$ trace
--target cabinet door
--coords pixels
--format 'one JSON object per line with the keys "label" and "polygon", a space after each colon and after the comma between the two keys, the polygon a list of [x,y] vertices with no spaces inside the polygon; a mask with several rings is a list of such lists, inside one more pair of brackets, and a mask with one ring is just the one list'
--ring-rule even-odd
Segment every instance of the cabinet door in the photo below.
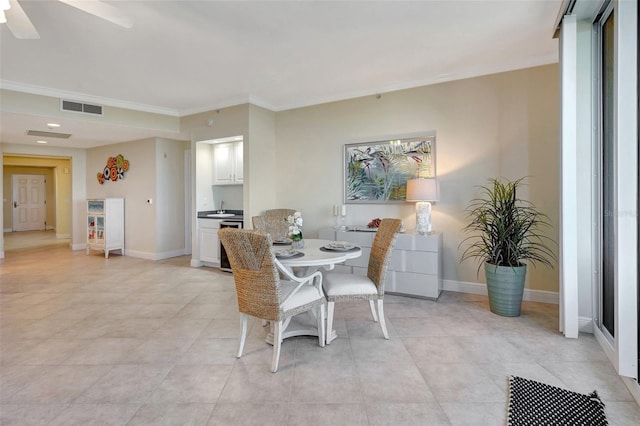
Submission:
{"label": "cabinet door", "polygon": [[96,216],[94,215],[89,215],[87,221],[87,242],[88,244],[92,244],[96,243],[97,233],[97,229]]}
{"label": "cabinet door", "polygon": [[210,229],[206,228],[200,229],[199,234],[200,261],[209,262],[219,264],[219,246],[218,229]]}
{"label": "cabinet door", "polygon": [[239,142],[234,144],[234,182],[239,183],[243,182],[243,142]]}
{"label": "cabinet door", "polygon": [[214,184],[229,184],[233,183],[233,159],[234,153],[231,144],[218,144],[214,146]]}

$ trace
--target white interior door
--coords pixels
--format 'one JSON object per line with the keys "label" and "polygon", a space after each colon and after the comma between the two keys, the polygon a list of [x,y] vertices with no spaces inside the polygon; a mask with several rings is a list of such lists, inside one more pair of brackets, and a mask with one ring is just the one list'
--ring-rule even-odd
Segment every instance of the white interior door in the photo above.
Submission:
{"label": "white interior door", "polygon": [[45,203],[45,179],[44,175],[22,175],[14,174],[12,178],[13,206],[12,225],[12,231],[45,230],[46,207]]}

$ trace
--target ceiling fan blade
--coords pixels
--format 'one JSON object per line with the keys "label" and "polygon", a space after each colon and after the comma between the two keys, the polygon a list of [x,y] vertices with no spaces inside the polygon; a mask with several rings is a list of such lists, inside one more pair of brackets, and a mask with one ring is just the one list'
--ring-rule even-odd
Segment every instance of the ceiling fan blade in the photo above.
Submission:
{"label": "ceiling fan blade", "polygon": [[98,0],[58,0],[61,2],[93,15],[111,22],[125,28],[133,28],[133,20],[124,14],[117,8]]}
{"label": "ceiling fan blade", "polygon": [[9,29],[17,39],[39,39],[40,37],[36,29],[20,5],[16,0],[9,0],[11,6],[10,9],[4,11],[7,19],[6,25],[7,25]]}

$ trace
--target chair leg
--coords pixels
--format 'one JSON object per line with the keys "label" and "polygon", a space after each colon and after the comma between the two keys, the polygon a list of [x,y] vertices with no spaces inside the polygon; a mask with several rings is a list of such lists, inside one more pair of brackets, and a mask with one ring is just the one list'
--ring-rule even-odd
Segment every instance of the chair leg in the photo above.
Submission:
{"label": "chair leg", "polygon": [[271,371],[274,373],[277,372],[279,360],[280,352],[282,341],[282,321],[274,321],[273,340],[273,354]]}
{"label": "chair leg", "polygon": [[241,357],[246,339],[247,325],[247,315],[243,313],[240,314],[241,320],[241,331],[239,347],[237,355],[237,359]]}
{"label": "chair leg", "polygon": [[376,309],[375,307],[374,300],[370,299],[372,300],[369,300],[370,309],[373,319],[374,322],[378,322],[378,317],[376,313]]}
{"label": "chair leg", "polygon": [[383,301],[383,299],[378,299],[377,304],[378,310],[377,308],[379,318],[379,322],[381,326],[383,334],[385,339],[389,339],[389,337],[384,316]]}
{"label": "chair leg", "polygon": [[326,321],[325,316],[325,305],[321,305],[317,307],[318,311],[316,317],[317,321],[319,344],[320,347],[324,347],[326,338],[325,321]]}
{"label": "chair leg", "polygon": [[328,301],[327,306],[327,316],[326,339],[326,343],[327,345],[331,343],[333,331],[333,322],[334,310],[335,302]]}

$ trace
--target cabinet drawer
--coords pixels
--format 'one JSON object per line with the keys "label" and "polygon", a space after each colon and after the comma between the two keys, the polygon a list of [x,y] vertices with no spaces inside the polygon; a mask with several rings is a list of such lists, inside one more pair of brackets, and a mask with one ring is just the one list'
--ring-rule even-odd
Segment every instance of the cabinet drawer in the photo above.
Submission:
{"label": "cabinet drawer", "polygon": [[438,253],[434,252],[410,251],[398,251],[396,250],[392,259],[393,262],[390,266],[392,270],[399,271],[437,275],[439,271],[439,264]]}
{"label": "cabinet drawer", "polygon": [[405,272],[394,271],[392,275],[392,279],[388,281],[385,290],[386,292],[410,295],[428,298],[436,299],[439,297],[441,290],[441,282],[436,275],[428,275]]}
{"label": "cabinet drawer", "polygon": [[219,219],[198,219],[198,224],[199,228],[204,229],[219,229],[221,220]]}
{"label": "cabinet drawer", "polygon": [[426,251],[437,252],[439,248],[439,243],[440,239],[439,235],[401,235],[396,239],[395,250]]}
{"label": "cabinet drawer", "polygon": [[363,247],[371,247],[375,234],[374,232],[353,232],[338,231],[336,234],[336,240],[341,241],[346,241],[357,245]]}

